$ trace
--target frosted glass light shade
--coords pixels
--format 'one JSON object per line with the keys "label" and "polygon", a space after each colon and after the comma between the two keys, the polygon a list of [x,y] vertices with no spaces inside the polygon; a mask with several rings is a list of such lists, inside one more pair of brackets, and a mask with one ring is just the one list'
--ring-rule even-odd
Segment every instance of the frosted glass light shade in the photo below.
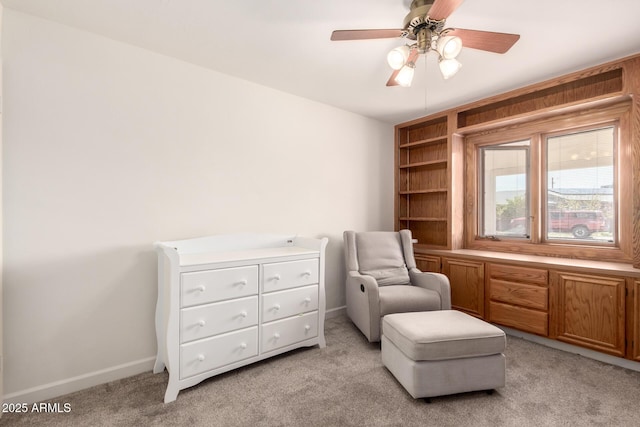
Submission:
{"label": "frosted glass light shade", "polygon": [[410,87],[414,76],[415,65],[411,64],[407,64],[401,68],[398,74],[395,79],[396,83],[403,87]]}
{"label": "frosted glass light shade", "polygon": [[405,46],[396,47],[389,52],[387,56],[387,61],[389,65],[392,69],[397,70],[401,69],[405,64],[408,58],[409,54],[409,47],[405,45]]}
{"label": "frosted glass light shade", "polygon": [[437,39],[437,50],[441,57],[447,59],[455,59],[460,52],[462,48],[462,41],[459,37],[455,36],[444,36]]}
{"label": "frosted glass light shade", "polygon": [[444,79],[447,79],[455,75],[460,69],[462,65],[460,62],[455,59],[447,59],[441,58],[439,61],[439,67]]}

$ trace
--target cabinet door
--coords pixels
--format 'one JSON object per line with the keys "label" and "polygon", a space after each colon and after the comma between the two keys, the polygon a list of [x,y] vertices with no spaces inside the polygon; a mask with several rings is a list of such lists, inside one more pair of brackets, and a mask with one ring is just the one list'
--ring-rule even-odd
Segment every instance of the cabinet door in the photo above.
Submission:
{"label": "cabinet door", "polygon": [[630,331],[631,335],[630,340],[630,351],[627,353],[632,360],[640,361],[640,280],[633,280],[629,283],[631,288],[628,295],[630,302],[629,306],[631,311],[629,313],[630,323]]}
{"label": "cabinet door", "polygon": [[448,258],[442,258],[442,273],[449,278],[451,286],[451,292],[452,308],[463,311],[477,317],[484,318],[484,264],[481,262]]}
{"label": "cabinet door", "polygon": [[551,277],[552,290],[557,305],[552,313],[552,324],[558,340],[578,345],[617,356],[624,357],[625,353],[625,279],[621,278],[563,272],[552,272]]}
{"label": "cabinet door", "polygon": [[431,272],[440,273],[440,261],[441,263],[440,257],[427,255],[416,255],[415,259],[418,269],[424,272]]}

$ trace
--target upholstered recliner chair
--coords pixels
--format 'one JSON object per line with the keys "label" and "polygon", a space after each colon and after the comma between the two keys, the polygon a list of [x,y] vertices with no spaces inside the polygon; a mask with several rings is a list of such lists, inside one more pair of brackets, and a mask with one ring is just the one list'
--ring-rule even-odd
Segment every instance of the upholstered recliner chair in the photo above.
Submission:
{"label": "upholstered recliner chair", "polygon": [[382,317],[392,313],[441,310],[451,309],[450,284],[448,278],[442,274],[422,272],[416,267],[410,230],[402,230],[398,232],[364,232],[344,231],[345,258],[347,271],[346,286],[347,315],[371,343],[380,341]]}

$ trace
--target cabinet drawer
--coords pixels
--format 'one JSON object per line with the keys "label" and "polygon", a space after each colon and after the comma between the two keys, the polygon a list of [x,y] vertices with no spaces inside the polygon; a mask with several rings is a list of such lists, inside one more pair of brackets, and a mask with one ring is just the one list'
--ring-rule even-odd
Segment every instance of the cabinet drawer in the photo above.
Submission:
{"label": "cabinet drawer", "polygon": [[316,258],[304,260],[276,263],[265,264],[263,268],[262,285],[262,291],[267,292],[275,291],[318,283],[319,279],[319,260]]}
{"label": "cabinet drawer", "polygon": [[254,356],[258,355],[258,327],[255,326],[250,328],[221,335],[210,338],[181,345],[180,350],[180,378],[182,379],[214,369]]}
{"label": "cabinet drawer", "polygon": [[183,343],[251,326],[257,325],[258,321],[258,296],[252,296],[244,298],[209,304],[188,308],[181,310],[180,333],[180,342]]}
{"label": "cabinet drawer", "polygon": [[318,284],[309,286],[264,294],[262,298],[262,321],[267,322],[284,318],[300,314],[318,309]]}
{"label": "cabinet drawer", "polygon": [[543,269],[497,264],[489,264],[490,277],[493,278],[503,279],[509,281],[523,282],[531,284],[536,284],[542,286],[548,286],[548,271]]}
{"label": "cabinet drawer", "polygon": [[316,337],[318,333],[318,311],[272,322],[262,325],[261,352],[267,352],[305,340]]}
{"label": "cabinet drawer", "polygon": [[548,288],[539,286],[517,283],[494,279],[490,279],[490,299],[503,302],[546,311],[548,307]]}
{"label": "cabinet drawer", "polygon": [[185,307],[257,294],[258,290],[258,265],[252,265],[243,267],[209,270],[182,274],[181,299],[181,306]]}
{"label": "cabinet drawer", "polygon": [[503,325],[513,327],[523,331],[530,332],[548,337],[548,314],[546,313],[521,307],[514,306],[491,301],[489,305],[490,316],[489,321]]}

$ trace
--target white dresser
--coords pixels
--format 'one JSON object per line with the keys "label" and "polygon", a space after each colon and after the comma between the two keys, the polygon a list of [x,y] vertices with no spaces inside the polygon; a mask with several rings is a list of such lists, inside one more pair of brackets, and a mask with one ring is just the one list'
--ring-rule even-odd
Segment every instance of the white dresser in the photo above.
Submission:
{"label": "white dresser", "polygon": [[324,257],[328,238],[316,239],[282,235],[234,234],[156,243],[158,255],[158,297],[156,309],[156,329],[158,351],[153,373],[162,372],[166,366],[169,373],[169,380],[164,399],[165,403],[176,400],[179,391],[212,376],[300,347],[318,345],[325,348],[324,327],[325,310]]}

